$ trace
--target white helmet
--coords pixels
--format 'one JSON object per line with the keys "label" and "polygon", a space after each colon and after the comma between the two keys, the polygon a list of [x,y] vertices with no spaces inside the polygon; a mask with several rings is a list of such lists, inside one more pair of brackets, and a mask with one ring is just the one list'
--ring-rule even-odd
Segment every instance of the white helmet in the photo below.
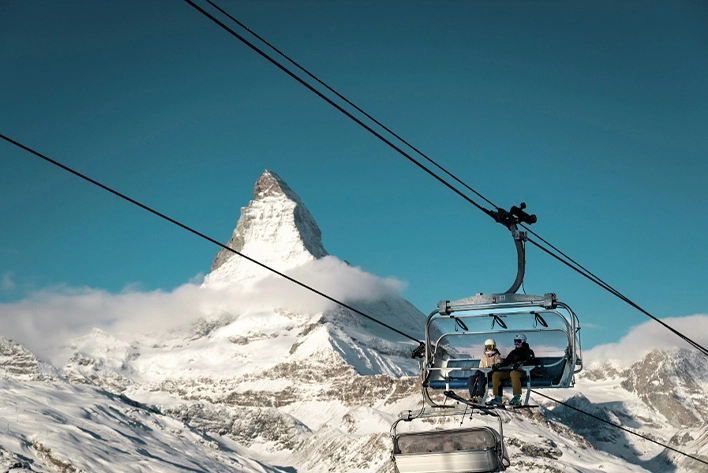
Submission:
{"label": "white helmet", "polygon": [[490,338],[486,340],[485,341],[484,343],[485,347],[489,346],[496,347],[496,342],[492,339]]}
{"label": "white helmet", "polygon": [[514,337],[514,341],[521,340],[522,343],[524,343],[527,341],[527,337],[523,334],[516,334]]}

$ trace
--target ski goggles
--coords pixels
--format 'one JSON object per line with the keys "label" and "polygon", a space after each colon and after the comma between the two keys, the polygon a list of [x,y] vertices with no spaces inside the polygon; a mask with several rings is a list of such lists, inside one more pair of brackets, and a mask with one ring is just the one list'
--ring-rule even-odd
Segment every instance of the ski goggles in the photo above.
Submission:
{"label": "ski goggles", "polygon": [[485,349],[490,350],[491,350],[496,346],[492,345],[485,345]]}
{"label": "ski goggles", "polygon": [[522,344],[523,342],[523,340],[521,339],[515,339],[513,340],[515,344]]}

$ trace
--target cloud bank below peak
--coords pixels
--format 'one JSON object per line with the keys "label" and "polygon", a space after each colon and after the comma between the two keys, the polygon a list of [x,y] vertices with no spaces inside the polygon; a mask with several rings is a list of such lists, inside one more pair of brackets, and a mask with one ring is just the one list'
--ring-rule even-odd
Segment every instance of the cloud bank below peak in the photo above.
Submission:
{"label": "cloud bank below peak", "polygon": [[[649,320],[631,328],[629,332],[617,342],[596,346],[584,353],[586,365],[600,365],[608,363],[621,368],[626,368],[649,352],[656,349],[665,350],[679,348],[696,349],[687,342],[654,320]],[[660,319],[664,323],[704,347],[708,347],[708,314],[695,314],[686,316],[672,317]]]}
{"label": "cloud bank below peak", "polygon": [[[143,291],[129,286],[116,295],[101,289],[85,287],[54,286],[31,292],[27,298],[14,302],[0,304],[0,335],[14,340],[25,346],[40,357],[54,362],[62,347],[73,339],[98,328],[124,340],[129,340],[144,334],[154,332],[167,332],[206,317],[234,316],[251,311],[282,307],[297,312],[317,313],[335,307],[336,303],[276,274],[271,274],[254,284],[215,288],[200,286],[200,281],[192,280],[171,291]],[[381,278],[330,255],[287,271],[286,275],[336,300],[346,303],[350,301],[367,301],[399,296],[405,284],[394,278]]]}

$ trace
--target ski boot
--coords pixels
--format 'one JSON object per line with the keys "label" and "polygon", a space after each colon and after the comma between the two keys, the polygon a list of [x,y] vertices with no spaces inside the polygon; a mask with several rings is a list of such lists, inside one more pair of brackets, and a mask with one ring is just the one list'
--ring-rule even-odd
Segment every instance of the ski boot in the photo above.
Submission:
{"label": "ski boot", "polygon": [[522,402],[521,401],[521,395],[519,394],[514,394],[512,398],[509,403],[510,406],[520,406]]}
{"label": "ski boot", "polygon": [[491,406],[496,407],[503,406],[503,400],[502,396],[496,395],[495,394],[494,398],[487,402],[486,403],[487,406]]}

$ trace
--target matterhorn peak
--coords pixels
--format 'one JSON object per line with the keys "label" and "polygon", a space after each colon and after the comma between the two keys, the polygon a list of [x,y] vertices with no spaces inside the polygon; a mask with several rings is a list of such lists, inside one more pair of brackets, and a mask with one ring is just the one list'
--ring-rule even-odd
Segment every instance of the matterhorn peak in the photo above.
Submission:
{"label": "matterhorn peak", "polygon": [[[265,170],[256,181],[254,188],[254,197],[247,206],[241,208],[241,213],[231,237],[225,245],[230,248],[278,271],[289,269],[328,255],[322,244],[320,229],[310,213],[296,193],[273,171]],[[248,260],[232,252],[222,248],[217,253],[213,261],[210,273],[206,276],[204,284],[213,287],[223,287],[259,278],[268,274],[267,270]]]}
{"label": "matterhorn peak", "polygon": [[265,170],[256,181],[254,188],[254,199],[259,200],[271,196],[269,197],[284,195],[291,200],[302,205],[301,200],[279,176],[270,170]]}

